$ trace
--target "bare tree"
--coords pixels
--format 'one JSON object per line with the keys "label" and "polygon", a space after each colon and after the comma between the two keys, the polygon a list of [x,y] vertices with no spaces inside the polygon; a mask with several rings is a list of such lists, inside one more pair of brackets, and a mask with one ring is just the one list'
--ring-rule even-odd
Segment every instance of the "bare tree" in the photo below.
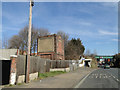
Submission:
{"label": "bare tree", "polygon": [[91,54],[89,49],[87,49],[85,53],[86,56],[90,56],[90,54]]}
{"label": "bare tree", "polygon": [[36,50],[37,52],[37,38],[43,36],[50,35],[50,31],[49,33],[48,29],[44,29],[44,28],[37,29],[33,28],[32,31],[32,47],[31,47],[33,52],[35,53]]}
{"label": "bare tree", "polygon": [[24,28],[20,30],[19,35],[18,35],[21,40],[21,48],[19,48],[23,51],[27,51],[27,47],[28,35],[28,26],[25,26]]}
{"label": "bare tree", "polygon": [[[27,38],[28,34],[28,26],[25,26],[24,28],[20,30],[19,34],[12,37],[9,41],[9,47],[12,48],[18,48],[23,51],[27,51],[27,45],[28,39],[27,41],[28,37]],[[37,29],[33,27],[32,29],[31,36],[31,53],[34,52],[34,54],[37,50],[37,38],[40,36],[42,36],[50,34],[48,30],[46,29]]]}
{"label": "bare tree", "polygon": [[31,51],[35,53],[37,50],[37,39],[39,35],[38,30],[33,27],[32,29],[32,33],[31,38],[32,39],[31,42]]}
{"label": "bare tree", "polygon": [[14,35],[9,41],[9,48],[11,48],[20,49],[22,40],[20,38],[18,35]]}
{"label": "bare tree", "polygon": [[64,46],[66,47],[68,43],[68,41],[69,35],[62,31],[58,31],[57,34],[57,35],[61,35],[61,36],[64,41]]}
{"label": "bare tree", "polygon": [[42,28],[38,29],[38,36],[43,36],[50,35],[50,31],[49,33],[48,29],[47,29]]}
{"label": "bare tree", "polygon": [[98,55],[97,54],[96,48],[93,53],[94,55]]}
{"label": "bare tree", "polygon": [[8,47],[8,39],[5,34],[3,37],[3,48],[7,49]]}

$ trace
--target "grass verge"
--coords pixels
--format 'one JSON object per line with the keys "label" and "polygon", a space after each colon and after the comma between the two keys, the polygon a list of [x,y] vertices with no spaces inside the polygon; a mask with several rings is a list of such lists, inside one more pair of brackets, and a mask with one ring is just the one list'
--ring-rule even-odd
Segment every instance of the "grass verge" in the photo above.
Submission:
{"label": "grass verge", "polygon": [[38,77],[41,79],[49,77],[52,77],[60,74],[67,73],[64,71],[50,71],[52,72],[40,73],[39,72]]}

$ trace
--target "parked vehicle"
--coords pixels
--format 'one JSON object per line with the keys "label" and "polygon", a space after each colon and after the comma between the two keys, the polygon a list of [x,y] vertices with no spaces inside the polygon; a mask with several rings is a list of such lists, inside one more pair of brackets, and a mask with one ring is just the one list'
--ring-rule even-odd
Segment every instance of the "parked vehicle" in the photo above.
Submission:
{"label": "parked vehicle", "polygon": [[106,64],[104,65],[104,69],[109,69],[110,67],[110,65]]}
{"label": "parked vehicle", "polygon": [[102,64],[97,67],[101,68],[104,68],[104,65]]}

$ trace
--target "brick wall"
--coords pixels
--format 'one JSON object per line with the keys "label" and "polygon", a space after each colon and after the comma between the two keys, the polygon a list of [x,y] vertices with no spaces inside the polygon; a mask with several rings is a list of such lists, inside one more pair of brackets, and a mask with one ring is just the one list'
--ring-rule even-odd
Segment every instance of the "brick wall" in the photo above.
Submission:
{"label": "brick wall", "polygon": [[[39,57],[44,58],[54,60],[64,60],[64,42],[61,37],[62,36],[57,36],[55,33],[54,35],[50,35],[42,37],[39,37],[38,39],[38,56],[41,56]],[[46,42],[47,38],[50,39],[51,36],[53,41],[54,39],[54,41],[50,43],[54,43],[49,46],[50,45],[46,43],[48,42]],[[42,43],[41,44],[39,38],[43,41],[42,42],[43,42],[47,44],[44,45],[39,45],[44,43]],[[42,46],[42,48],[45,48],[45,52],[43,49],[40,53],[40,46]],[[50,50],[49,47],[54,47],[53,51],[48,51]],[[45,47],[49,48],[48,49],[47,51]],[[42,40],[46,40],[45,41],[44,41]],[[52,45],[54,46],[51,46]]]}
{"label": "brick wall", "polygon": [[10,84],[15,84],[16,82],[16,71],[17,73],[16,68],[16,64],[17,58],[16,60],[17,56],[16,55],[12,55],[11,57],[10,55],[11,64],[10,77]]}
{"label": "brick wall", "polygon": [[64,40],[60,37],[62,36],[57,36],[57,48],[56,46],[57,50],[57,59],[62,60],[64,60]]}

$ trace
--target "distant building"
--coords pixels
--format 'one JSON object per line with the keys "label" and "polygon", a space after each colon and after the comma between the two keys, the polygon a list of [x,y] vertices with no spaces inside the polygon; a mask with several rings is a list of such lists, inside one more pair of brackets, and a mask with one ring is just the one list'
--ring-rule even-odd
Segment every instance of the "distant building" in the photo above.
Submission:
{"label": "distant building", "polygon": [[41,37],[38,38],[38,44],[37,51],[37,55],[41,57],[41,58],[45,58],[53,60],[64,60],[64,40],[60,37],[62,36],[58,35],[54,34],[55,35],[49,35]]}

